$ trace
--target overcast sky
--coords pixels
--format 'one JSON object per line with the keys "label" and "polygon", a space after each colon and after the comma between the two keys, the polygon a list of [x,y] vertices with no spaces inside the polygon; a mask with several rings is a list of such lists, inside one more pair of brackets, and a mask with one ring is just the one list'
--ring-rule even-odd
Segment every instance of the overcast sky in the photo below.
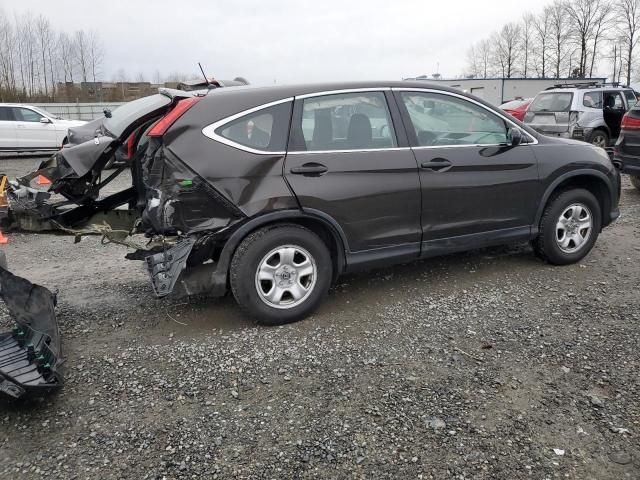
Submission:
{"label": "overcast sky", "polygon": [[71,31],[81,28],[97,30],[105,45],[104,79],[113,79],[119,68],[124,68],[132,80],[142,71],[150,81],[157,69],[163,76],[175,71],[197,73],[197,62],[201,60],[209,75],[224,79],[243,76],[254,84],[291,83],[305,81],[324,81],[332,79],[399,79],[404,77],[436,73],[438,66],[444,77],[460,75],[465,65],[465,55],[470,44],[486,36],[506,22],[518,20],[527,9],[538,13],[549,1],[521,0],[395,0],[225,0],[108,0],[0,0],[5,13],[29,11],[47,16],[56,28]]}

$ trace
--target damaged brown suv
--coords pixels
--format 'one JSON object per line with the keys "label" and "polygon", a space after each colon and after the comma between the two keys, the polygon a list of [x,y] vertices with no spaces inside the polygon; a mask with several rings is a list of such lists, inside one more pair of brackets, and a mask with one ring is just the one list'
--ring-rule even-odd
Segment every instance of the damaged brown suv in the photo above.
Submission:
{"label": "damaged brown suv", "polygon": [[[221,89],[204,96],[169,90],[128,104],[112,112],[96,139],[61,151],[32,175],[10,183],[8,222],[21,229],[86,229],[105,220],[113,230],[146,234],[152,241],[147,249],[131,252],[127,258],[145,261],[155,293],[162,297],[177,289],[184,293],[222,295],[230,289],[241,306],[261,323],[280,324],[303,318],[316,308],[337,276],[345,272],[503,243],[530,241],[540,257],[559,265],[580,261],[591,250],[601,230],[618,217],[619,174],[603,150],[585,143],[544,137],[483,101],[452,89],[416,81]],[[119,146],[133,136],[132,187],[105,198],[100,192],[122,169],[105,176],[104,167]],[[41,173],[54,181],[50,190],[66,199],[54,203],[48,194],[30,189],[28,180]]]}

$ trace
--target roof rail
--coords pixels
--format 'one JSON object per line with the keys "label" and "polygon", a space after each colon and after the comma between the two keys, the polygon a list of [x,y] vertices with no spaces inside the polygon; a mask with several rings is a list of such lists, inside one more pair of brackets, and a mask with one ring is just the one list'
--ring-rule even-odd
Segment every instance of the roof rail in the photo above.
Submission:
{"label": "roof rail", "polygon": [[547,88],[544,90],[549,90],[561,88],[576,88],[580,89],[593,88],[601,88],[605,87],[610,86],[617,88],[630,88],[626,85],[622,84],[618,82],[602,82],[592,81],[594,82],[574,83],[556,84],[553,86]]}

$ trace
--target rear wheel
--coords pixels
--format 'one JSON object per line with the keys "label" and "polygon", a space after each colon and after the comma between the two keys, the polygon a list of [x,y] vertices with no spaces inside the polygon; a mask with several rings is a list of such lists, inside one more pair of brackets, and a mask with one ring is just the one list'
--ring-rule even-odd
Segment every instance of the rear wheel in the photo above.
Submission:
{"label": "rear wheel", "polygon": [[598,237],[601,227],[601,209],[597,200],[591,192],[583,189],[574,189],[561,192],[553,197],[547,204],[541,221],[539,234],[534,243],[536,254],[549,263],[557,265],[565,265],[575,263],[584,258],[592,249]]}
{"label": "rear wheel", "polygon": [[590,143],[594,145],[602,148],[606,148],[609,144],[609,136],[607,132],[601,129],[595,129],[589,136],[587,140],[589,144]]}
{"label": "rear wheel", "polygon": [[640,176],[637,176],[631,175],[630,178],[632,184],[636,189],[640,191]]}
{"label": "rear wheel", "polygon": [[230,282],[233,293],[240,306],[259,323],[267,325],[281,325],[299,320],[307,316],[316,309],[328,291],[332,276],[332,262],[328,248],[318,236],[306,228],[296,225],[269,226],[251,234],[241,243],[234,255],[230,269]]}

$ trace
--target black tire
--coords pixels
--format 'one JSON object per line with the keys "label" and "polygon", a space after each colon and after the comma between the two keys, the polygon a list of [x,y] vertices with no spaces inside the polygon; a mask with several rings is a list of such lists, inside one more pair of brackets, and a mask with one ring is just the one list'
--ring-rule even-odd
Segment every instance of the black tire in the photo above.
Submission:
{"label": "black tire", "polygon": [[[534,249],[538,256],[549,263],[556,265],[566,265],[578,262],[584,258],[591,250],[595,244],[601,230],[602,218],[600,203],[592,193],[584,189],[577,188],[562,191],[553,195],[547,204],[540,222],[539,235],[533,243]],[[589,236],[577,251],[569,253],[561,249],[557,236],[559,231],[557,227],[560,217],[566,209],[574,204],[579,204],[587,207],[591,215],[592,221],[591,231]]]}
{"label": "black tire", "polygon": [[640,176],[630,175],[630,180],[633,186],[639,191],[640,191]]}
{"label": "black tire", "polygon": [[[609,134],[605,130],[601,129],[594,129],[590,134],[588,138],[587,137],[587,142],[596,145],[604,147],[602,148],[609,146],[610,140]],[[604,145],[600,145],[600,143],[604,143]]]}
{"label": "black tire", "polygon": [[[281,325],[301,320],[313,312],[325,297],[331,284],[333,266],[331,257],[327,246],[315,233],[301,226],[290,224],[268,226],[247,236],[241,243],[234,254],[230,268],[230,282],[232,291],[240,307],[260,324],[269,325]],[[314,274],[304,278],[308,281],[313,278],[313,283],[309,285],[309,292],[295,304],[293,294],[286,292],[282,299],[288,294],[292,299],[288,300],[292,305],[279,308],[268,303],[268,299],[263,300],[265,295],[264,288],[271,292],[268,279],[265,285],[257,280],[258,269],[266,261],[266,257],[278,249],[291,247],[305,250],[310,256],[315,268]],[[291,280],[287,275],[287,281],[295,282],[298,280]],[[263,288],[263,293],[259,293],[259,288]],[[283,260],[279,257],[281,266]],[[272,282],[274,289],[276,284]]]}

